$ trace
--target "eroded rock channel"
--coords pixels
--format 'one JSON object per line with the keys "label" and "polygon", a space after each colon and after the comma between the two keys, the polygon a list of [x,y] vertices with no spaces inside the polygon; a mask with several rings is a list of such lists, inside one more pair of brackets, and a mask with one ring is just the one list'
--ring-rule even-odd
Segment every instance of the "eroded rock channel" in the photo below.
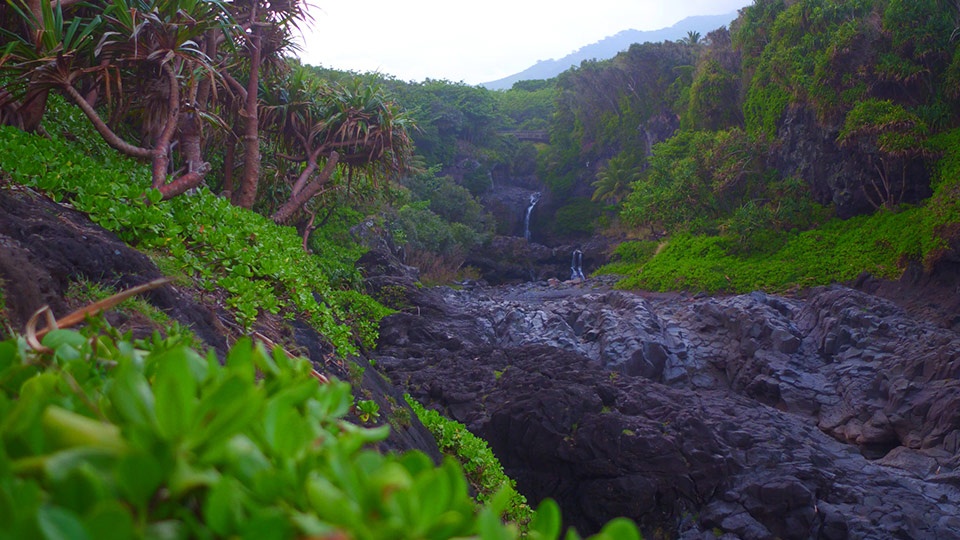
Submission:
{"label": "eroded rock channel", "polygon": [[395,384],[486,438],[512,477],[532,502],[551,496],[561,504],[566,520],[582,532],[592,532],[612,517],[623,515],[638,520],[648,537],[713,538],[960,538],[960,336],[955,330],[932,324],[877,296],[840,286],[814,290],[800,300],[757,293],[723,297],[638,294],[589,285],[550,287],[532,284],[467,290],[427,289],[412,293],[414,308],[384,319],[377,360]]}

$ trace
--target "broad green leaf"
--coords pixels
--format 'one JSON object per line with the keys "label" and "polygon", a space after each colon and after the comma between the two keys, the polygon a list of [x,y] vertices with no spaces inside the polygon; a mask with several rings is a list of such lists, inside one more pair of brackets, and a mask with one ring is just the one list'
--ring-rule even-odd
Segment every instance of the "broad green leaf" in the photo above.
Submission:
{"label": "broad green leaf", "polygon": [[204,521],[213,531],[222,536],[227,536],[235,533],[238,525],[245,520],[244,499],[242,488],[237,481],[230,477],[223,477],[212,486],[204,502],[203,511]]}
{"label": "broad green leaf", "polygon": [[41,417],[42,428],[51,448],[93,447],[116,454],[125,451],[128,447],[121,435],[119,428],[115,425],[99,421],[73,412],[51,404],[44,411]]}
{"label": "broad green leaf", "polygon": [[37,516],[40,530],[45,540],[86,540],[90,537],[77,515],[68,510],[50,505],[42,505],[38,511]]}
{"label": "broad green leaf", "polygon": [[84,524],[92,539],[101,540],[124,540],[135,538],[134,519],[127,507],[117,500],[104,500],[97,504],[84,519]]}
{"label": "broad green leaf", "polygon": [[237,341],[227,354],[226,365],[232,374],[238,375],[251,382],[254,380],[255,372],[253,358],[253,352],[254,346],[252,340],[246,336]]}
{"label": "broad green leaf", "polygon": [[52,349],[56,350],[63,346],[68,345],[77,348],[84,346],[88,339],[76,331],[60,329],[56,329],[51,331],[45,335],[41,341],[43,345]]}
{"label": "broad green leaf", "polygon": [[162,435],[169,440],[179,439],[185,435],[195,418],[194,414],[198,401],[196,397],[197,382],[191,369],[186,350],[181,347],[166,352],[156,359],[156,372],[154,384],[156,414],[158,426]]}
{"label": "broad green leaf", "polygon": [[608,522],[601,530],[597,537],[612,540],[641,540],[641,536],[634,522],[628,519],[622,518],[616,518]]}
{"label": "broad green leaf", "polygon": [[274,507],[268,507],[260,511],[255,513],[243,523],[242,530],[242,538],[245,540],[284,540],[294,537],[293,532],[293,528],[284,514],[278,509]]}
{"label": "broad green leaf", "polygon": [[159,203],[162,199],[162,193],[157,189],[151,189],[147,191],[147,197],[149,201],[153,204]]}
{"label": "broad green leaf", "polygon": [[206,446],[223,443],[233,435],[248,426],[260,412],[263,397],[246,377],[230,376],[219,384],[214,390],[203,397],[196,411],[199,422],[195,425],[188,442],[189,447]]}
{"label": "broad green leaf", "polygon": [[107,393],[114,408],[123,420],[139,425],[152,426],[156,424],[154,396],[146,379],[130,362],[123,362],[115,371],[112,382]]}
{"label": "broad green leaf", "polygon": [[168,486],[173,497],[177,498],[190,491],[197,488],[209,486],[215,483],[220,479],[221,475],[213,467],[203,468],[191,464],[183,456],[178,456],[173,471],[169,477]]}
{"label": "broad green leaf", "polygon": [[124,456],[118,463],[116,471],[116,481],[120,489],[136,508],[144,508],[162,484],[165,478],[165,472],[160,462],[152,455],[138,452]]}
{"label": "broad green leaf", "polygon": [[483,540],[513,540],[513,536],[509,532],[504,526],[498,513],[494,512],[491,508],[486,507],[481,510],[477,520],[480,537]]}
{"label": "broad green leaf", "polygon": [[558,538],[562,527],[562,523],[559,506],[553,499],[544,499],[538,507],[534,516],[529,525],[529,530],[531,537],[542,540],[554,540]]}

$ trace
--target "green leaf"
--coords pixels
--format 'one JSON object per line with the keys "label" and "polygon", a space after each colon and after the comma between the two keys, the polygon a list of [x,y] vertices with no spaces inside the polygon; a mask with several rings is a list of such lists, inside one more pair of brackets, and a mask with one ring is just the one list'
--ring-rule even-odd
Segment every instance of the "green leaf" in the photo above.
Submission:
{"label": "green leaf", "polygon": [[231,376],[225,380],[210,393],[203,397],[196,411],[199,422],[195,425],[187,443],[188,447],[208,446],[222,443],[251,423],[260,411],[262,400],[262,394],[255,391],[252,381],[243,376]]}
{"label": "green leaf", "polygon": [[147,426],[154,426],[156,422],[154,403],[154,396],[146,379],[130,362],[123,362],[115,371],[114,378],[107,393],[114,408],[123,419],[136,425]]}
{"label": "green leaf", "polygon": [[177,439],[185,435],[193,420],[198,401],[196,397],[197,382],[191,370],[186,348],[181,347],[167,352],[156,359],[157,369],[154,384],[156,415],[159,429],[162,435],[169,440]]}
{"label": "green leaf", "polygon": [[157,189],[151,189],[146,192],[148,200],[153,204],[156,204],[162,201],[162,193]]}
{"label": "green leaf", "polygon": [[165,472],[157,458],[149,454],[141,453],[132,453],[123,457],[117,465],[116,475],[118,487],[136,508],[145,508],[165,479]]}
{"label": "green leaf", "polygon": [[628,519],[622,518],[616,518],[608,522],[601,530],[599,534],[592,537],[593,538],[615,540],[641,540],[641,536],[634,522]]}
{"label": "green leaf", "polygon": [[124,540],[136,537],[133,517],[127,507],[116,500],[105,500],[97,504],[84,519],[84,524],[91,537],[97,540]]}
{"label": "green leaf", "polygon": [[222,536],[228,536],[235,533],[238,524],[244,521],[243,495],[242,488],[237,481],[230,477],[223,477],[212,486],[204,503],[203,513],[205,522],[213,531]]}
{"label": "green leaf", "polygon": [[42,344],[47,347],[56,350],[61,347],[67,345],[77,348],[84,346],[87,342],[87,338],[77,332],[70,330],[57,329],[51,331],[44,336],[42,340]]}
{"label": "green leaf", "polygon": [[529,530],[531,534],[536,533],[535,538],[546,540],[553,540],[558,538],[562,527],[562,523],[560,511],[558,504],[553,500],[548,498],[542,501],[529,525]]}
{"label": "green leaf", "polygon": [[49,540],[85,540],[90,538],[80,519],[71,511],[51,505],[42,505],[38,511],[37,516],[39,527],[44,539]]}
{"label": "green leaf", "polygon": [[253,382],[255,375],[253,356],[253,343],[251,339],[247,337],[243,337],[237,341],[228,353],[226,360],[226,365],[229,369],[231,373],[242,376],[244,379]]}

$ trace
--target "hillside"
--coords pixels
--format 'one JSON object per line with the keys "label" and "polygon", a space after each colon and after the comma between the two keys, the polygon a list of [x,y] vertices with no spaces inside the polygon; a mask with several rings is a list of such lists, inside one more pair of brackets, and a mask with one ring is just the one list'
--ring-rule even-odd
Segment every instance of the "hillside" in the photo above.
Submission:
{"label": "hillside", "polygon": [[482,83],[481,86],[491,90],[506,90],[518,81],[550,79],[586,60],[604,60],[614,57],[617,53],[627,50],[631,44],[651,42],[676,41],[687,37],[689,32],[696,32],[703,36],[713,30],[729,24],[737,15],[736,11],[725,14],[688,17],[669,27],[656,30],[644,31],[631,29],[622,31],[592,44],[587,45],[559,59],[542,60],[521,72],[493,81]]}

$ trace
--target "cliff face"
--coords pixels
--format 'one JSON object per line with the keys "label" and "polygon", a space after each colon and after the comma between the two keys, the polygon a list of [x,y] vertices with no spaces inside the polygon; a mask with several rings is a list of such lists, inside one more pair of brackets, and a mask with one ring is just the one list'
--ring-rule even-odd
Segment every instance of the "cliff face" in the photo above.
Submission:
{"label": "cliff face", "polygon": [[[802,179],[809,185],[813,198],[818,203],[835,209],[839,217],[846,218],[875,211],[878,196],[876,189],[883,189],[880,168],[885,166],[867,152],[857,152],[842,148],[837,143],[839,128],[818,122],[814,113],[806,107],[797,106],[788,108],[778,129],[777,137],[768,160],[768,165],[784,177],[795,176]],[[894,160],[886,166],[898,199],[905,203],[917,203],[930,196],[930,173],[920,158],[908,160]]]}

